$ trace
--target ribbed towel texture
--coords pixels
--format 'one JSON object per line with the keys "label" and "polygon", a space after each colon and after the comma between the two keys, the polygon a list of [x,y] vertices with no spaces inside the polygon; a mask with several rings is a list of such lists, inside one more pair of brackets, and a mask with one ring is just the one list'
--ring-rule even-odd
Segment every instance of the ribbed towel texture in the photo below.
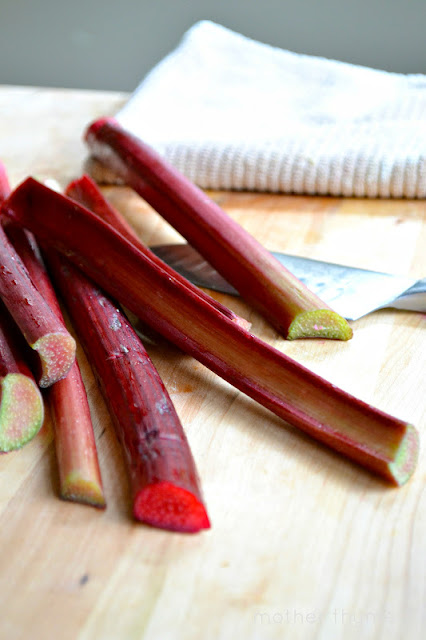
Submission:
{"label": "ribbed towel texture", "polygon": [[323,58],[298,54],[257,42],[209,21],[194,24],[177,47],[146,76],[117,117],[122,124],[156,149],[192,180],[203,188],[249,190],[290,193],[346,196],[426,198],[426,74],[405,75],[381,71]]}

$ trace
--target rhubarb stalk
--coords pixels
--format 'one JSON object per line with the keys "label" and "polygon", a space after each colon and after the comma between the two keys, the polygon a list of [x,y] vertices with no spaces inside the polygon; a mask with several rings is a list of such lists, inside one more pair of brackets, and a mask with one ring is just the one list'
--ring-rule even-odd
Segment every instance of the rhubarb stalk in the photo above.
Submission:
{"label": "rhubarb stalk", "polygon": [[285,420],[300,428],[323,443],[397,485],[405,483],[415,469],[418,452],[418,434],[414,427],[375,408],[343,391],[241,328],[182,287],[148,259],[146,255],[93,213],[66,197],[56,193],[30,178],[17,188],[3,205],[3,213],[7,218],[32,230],[42,241],[62,252],[102,287],[144,321],[226,380]]}
{"label": "rhubarb stalk", "polygon": [[[44,416],[44,406],[42,397],[31,372],[25,361],[22,337],[4,305],[0,301],[0,451],[5,452],[20,448],[37,434],[43,424]],[[2,162],[0,160],[0,203],[10,194],[10,187],[6,171]]]}
{"label": "rhubarb stalk", "polygon": [[37,434],[43,424],[44,414],[44,407],[41,394],[25,361],[24,351],[21,344],[22,337],[14,324],[12,319],[2,303],[0,303],[0,452],[6,452],[20,448]]}
{"label": "rhubarb stalk", "polygon": [[87,130],[85,139],[94,157],[117,174],[187,239],[190,244],[249,302],[273,324],[279,332],[289,339],[316,337],[347,340],[352,337],[352,331],[345,319],[335,312],[312,292],[265,249],[260,243],[229,216],[200,189],[193,184],[151,148],[140,140],[126,131],[113,118],[103,118],[93,123]]}
{"label": "rhubarb stalk", "polygon": [[[170,398],[155,368],[142,344],[122,311],[81,273],[55,254],[50,257],[52,267],[90,361],[95,371],[106,402],[113,417],[116,430],[125,452],[133,498],[133,513],[137,519],[155,526],[182,531],[193,532],[210,526],[202,500],[194,462],[183,429]],[[144,247],[123,217],[110,206],[94,182],[86,175],[68,185],[67,194],[94,211],[98,215],[114,222],[120,229],[121,233],[135,244]],[[235,322],[237,317],[223,307],[225,315]]]}
{"label": "rhubarb stalk", "polygon": [[[102,508],[106,507],[93,428],[88,401],[79,365],[75,359],[67,376],[53,385],[48,390],[48,398],[52,413],[55,435],[55,444],[58,466],[61,498]],[[61,322],[65,323],[57,297],[43,263],[33,235],[29,232],[14,225],[9,225],[7,232],[10,239],[38,290]]]}

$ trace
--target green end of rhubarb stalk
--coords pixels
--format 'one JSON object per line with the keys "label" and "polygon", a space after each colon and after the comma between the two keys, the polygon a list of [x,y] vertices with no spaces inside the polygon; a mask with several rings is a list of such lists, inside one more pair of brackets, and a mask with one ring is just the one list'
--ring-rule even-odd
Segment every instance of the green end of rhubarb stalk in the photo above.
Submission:
{"label": "green end of rhubarb stalk", "polygon": [[19,373],[14,373],[5,375],[0,384],[0,452],[6,452],[21,448],[37,434],[43,424],[44,416],[44,407],[42,397],[38,388],[34,381],[29,377]]}
{"label": "green end of rhubarb stalk", "polygon": [[323,338],[341,340],[348,340],[352,338],[353,332],[347,321],[341,316],[332,310],[326,309],[307,311],[299,313],[290,325],[287,337],[290,340],[302,338]]}
{"label": "green end of rhubarb stalk", "polygon": [[79,471],[72,471],[63,480],[61,488],[61,497],[62,499],[85,504],[93,506],[101,509],[105,508],[106,504],[101,485],[95,481],[85,479]]}
{"label": "green end of rhubarb stalk", "polygon": [[39,383],[40,387],[45,388],[66,377],[75,359],[76,347],[75,340],[67,333],[56,332],[48,334],[40,338],[31,347],[38,353],[41,362],[42,374]]}
{"label": "green end of rhubarb stalk", "polygon": [[397,486],[401,486],[407,482],[415,470],[418,458],[419,450],[419,435],[417,431],[413,426],[408,424],[407,427],[406,432],[398,448],[393,462],[389,463],[389,472],[392,480]]}

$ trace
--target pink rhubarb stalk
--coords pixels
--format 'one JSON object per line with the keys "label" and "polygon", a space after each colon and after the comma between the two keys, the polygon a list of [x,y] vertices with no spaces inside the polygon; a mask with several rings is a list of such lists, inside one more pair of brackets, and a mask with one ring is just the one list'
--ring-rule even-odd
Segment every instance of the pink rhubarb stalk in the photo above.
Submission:
{"label": "pink rhubarb stalk", "polygon": [[[60,488],[60,496],[64,499],[103,508],[105,503],[96,445],[88,401],[79,366],[75,360],[67,376],[53,385],[47,390],[55,429],[55,443],[59,474]],[[14,225],[9,225],[7,232],[10,239],[38,290],[61,322],[65,323],[57,297],[43,263],[33,235],[29,232]]]}
{"label": "pink rhubarb stalk", "polygon": [[346,320],[335,312],[286,269],[252,236],[233,220],[201,190],[157,154],[153,149],[125,130],[112,118],[103,118],[92,124],[87,131],[85,139],[94,157],[116,173],[168,221],[229,282],[288,339],[315,337],[346,340],[352,337],[352,331]]}
{"label": "pink rhubarb stalk", "polygon": [[25,361],[24,349],[21,343],[22,338],[5,307],[0,302],[0,452],[6,452],[20,448],[37,434],[43,424],[44,416],[44,407],[42,397],[37,385]]}
{"label": "pink rhubarb stalk", "polygon": [[175,282],[148,259],[146,255],[93,213],[68,198],[54,192],[30,178],[17,188],[3,205],[3,214],[12,221],[27,227],[38,235],[39,239],[63,253],[113,296],[149,325],[239,389],[281,417],[330,447],[398,486],[407,481],[416,466],[418,451],[418,433],[412,425],[384,413],[357,399],[312,372],[241,328]]}

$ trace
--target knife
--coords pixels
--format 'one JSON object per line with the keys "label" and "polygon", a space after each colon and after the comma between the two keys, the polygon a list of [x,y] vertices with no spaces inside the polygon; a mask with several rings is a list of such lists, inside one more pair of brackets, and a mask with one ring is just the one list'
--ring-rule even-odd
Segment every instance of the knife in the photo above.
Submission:
{"label": "knife", "polygon": [[[385,307],[426,312],[426,278],[419,280],[413,278],[368,270],[281,253],[271,252],[278,260],[336,312],[349,320],[356,320],[373,311]],[[196,285],[233,295],[239,294],[197,251],[187,244],[172,244],[149,247],[157,256],[178,272]]]}

